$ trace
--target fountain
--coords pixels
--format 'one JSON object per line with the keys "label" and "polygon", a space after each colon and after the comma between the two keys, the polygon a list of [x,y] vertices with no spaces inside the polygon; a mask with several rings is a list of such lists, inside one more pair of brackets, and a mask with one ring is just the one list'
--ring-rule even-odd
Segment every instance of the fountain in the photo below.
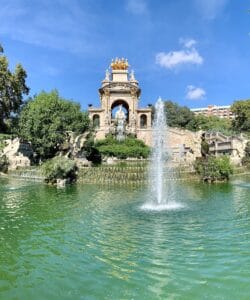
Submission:
{"label": "fountain", "polygon": [[151,162],[149,168],[149,180],[150,184],[149,189],[149,200],[143,205],[142,209],[158,210],[171,209],[175,209],[181,207],[181,205],[175,202],[175,173],[172,164],[171,154],[171,150],[169,146],[168,137],[168,133],[166,119],[166,115],[164,109],[164,102],[159,98],[156,103],[155,108],[155,113],[153,125],[152,142],[152,149]]}

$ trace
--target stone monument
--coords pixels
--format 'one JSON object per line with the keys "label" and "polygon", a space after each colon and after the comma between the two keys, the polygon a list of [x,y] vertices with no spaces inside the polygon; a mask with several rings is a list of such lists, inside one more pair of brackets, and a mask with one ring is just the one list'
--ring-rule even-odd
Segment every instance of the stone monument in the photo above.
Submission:
{"label": "stone monument", "polygon": [[[118,131],[125,137],[128,135],[132,135],[142,140],[147,144],[150,145],[151,141],[151,118],[152,112],[151,107],[139,108],[139,105],[141,90],[135,76],[133,71],[129,71],[129,64],[127,60],[123,58],[119,59],[117,58],[112,60],[110,67],[110,71],[107,70],[99,92],[101,106],[96,108],[91,106],[89,109],[89,116],[95,127],[96,135],[96,139],[103,139],[110,133],[117,135]],[[120,106],[124,115],[124,120],[119,119],[119,122],[114,113],[115,109]],[[124,112],[125,109],[126,115]]]}

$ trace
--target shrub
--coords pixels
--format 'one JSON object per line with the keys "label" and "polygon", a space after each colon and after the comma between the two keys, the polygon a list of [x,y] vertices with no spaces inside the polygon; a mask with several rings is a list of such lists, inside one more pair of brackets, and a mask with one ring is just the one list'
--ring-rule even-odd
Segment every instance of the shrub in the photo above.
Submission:
{"label": "shrub", "polygon": [[206,159],[201,159],[196,161],[194,165],[196,171],[204,181],[212,181],[210,182],[221,180],[228,180],[230,176],[233,172],[233,168],[230,162],[230,160],[227,156],[224,156],[220,157],[210,157]]}
{"label": "shrub", "polygon": [[124,141],[117,141],[114,137],[110,136],[109,135],[106,139],[102,140],[96,142],[95,146],[103,156],[113,156],[121,159],[125,159],[129,157],[137,158],[144,157],[142,158],[146,158],[149,156],[150,152],[150,148],[142,141],[135,138],[131,137],[126,138]]}
{"label": "shrub", "polygon": [[45,181],[52,184],[56,183],[57,179],[66,179],[70,182],[72,182],[76,180],[77,176],[77,168],[76,164],[73,160],[63,157],[55,157],[51,159],[46,161],[41,167],[42,173],[45,177]]}
{"label": "shrub", "polygon": [[84,144],[82,151],[82,153],[84,156],[85,157],[95,165],[97,165],[101,163],[101,155],[98,149],[95,147],[94,138],[91,132],[90,132],[87,137],[87,139]]}

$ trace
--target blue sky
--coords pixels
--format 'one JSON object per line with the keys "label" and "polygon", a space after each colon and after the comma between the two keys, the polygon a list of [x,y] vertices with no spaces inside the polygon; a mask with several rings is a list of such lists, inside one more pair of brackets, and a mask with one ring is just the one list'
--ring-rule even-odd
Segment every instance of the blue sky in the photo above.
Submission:
{"label": "blue sky", "polygon": [[28,73],[27,83],[31,89],[30,96],[44,90],[49,91],[57,87],[62,97],[78,101],[85,110],[88,104],[99,105],[98,89],[112,58],[119,57],[127,58],[142,89],[140,107],[155,102],[159,96],[189,107],[201,107],[211,104],[224,105],[231,104],[234,100],[250,98],[250,15],[250,1],[225,0],[61,0],[0,0],[0,41],[9,59],[11,68],[20,61]]}

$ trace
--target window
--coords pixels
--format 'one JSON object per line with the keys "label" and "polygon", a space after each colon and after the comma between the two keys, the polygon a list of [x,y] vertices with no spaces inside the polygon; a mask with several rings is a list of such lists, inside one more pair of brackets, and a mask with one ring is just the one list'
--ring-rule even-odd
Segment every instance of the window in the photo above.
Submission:
{"label": "window", "polygon": [[96,114],[93,116],[93,124],[94,128],[99,128],[100,126],[100,116]]}
{"label": "window", "polygon": [[140,128],[147,128],[147,116],[144,114],[140,116]]}

